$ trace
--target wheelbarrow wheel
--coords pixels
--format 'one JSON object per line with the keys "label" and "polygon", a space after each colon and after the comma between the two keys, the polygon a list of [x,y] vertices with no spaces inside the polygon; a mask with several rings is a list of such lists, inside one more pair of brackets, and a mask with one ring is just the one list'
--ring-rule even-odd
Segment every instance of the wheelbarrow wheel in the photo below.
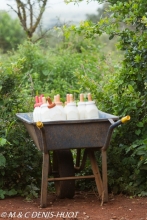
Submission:
{"label": "wheelbarrow wheel", "polygon": [[[70,150],[61,150],[63,151],[58,150],[53,152],[53,169],[58,173],[53,176],[56,177],[70,177],[75,175],[74,168],[73,159],[72,154]],[[55,181],[55,188],[57,196],[62,199],[63,198],[73,198],[73,197],[75,193],[75,180],[66,180],[62,181]]]}

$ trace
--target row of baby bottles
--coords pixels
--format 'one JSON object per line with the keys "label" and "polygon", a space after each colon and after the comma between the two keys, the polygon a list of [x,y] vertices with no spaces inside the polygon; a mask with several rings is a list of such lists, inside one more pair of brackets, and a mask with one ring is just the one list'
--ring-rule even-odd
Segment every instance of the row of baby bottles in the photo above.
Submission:
{"label": "row of baby bottles", "polygon": [[71,94],[67,94],[67,105],[65,105],[65,109],[67,116],[67,120],[76,120],[81,119],[79,120],[86,119],[98,119],[99,117],[98,113],[98,109],[95,104],[95,101],[92,101],[92,98],[90,92],[88,95],[88,100],[86,103],[84,100],[84,94],[80,94],[80,101],[76,104],[73,99],[73,95]]}
{"label": "row of baby bottles", "polygon": [[64,107],[63,104],[60,100],[60,96],[59,94],[55,96],[54,97],[54,102],[51,101],[50,97],[46,98],[42,95],[40,97],[36,96],[35,98],[35,102],[36,102],[34,106],[33,116],[34,122],[40,121],[45,122],[50,121],[69,120],[73,120],[92,119],[98,119],[99,117],[98,113],[98,109],[95,104],[95,103],[92,99],[90,92],[88,95],[88,100],[86,103],[84,100],[84,95],[80,93],[80,100],[76,105],[76,103],[73,98],[73,94],[67,94],[66,97],[66,101]]}
{"label": "row of baby bottles", "polygon": [[56,101],[57,99],[56,103],[52,101],[50,97],[46,98],[42,95],[38,97],[37,95],[35,98],[35,102],[33,114],[33,118],[34,122],[40,121],[45,122],[49,121],[66,120],[66,115],[63,108],[62,103],[60,101],[60,96],[58,95],[57,94]]}

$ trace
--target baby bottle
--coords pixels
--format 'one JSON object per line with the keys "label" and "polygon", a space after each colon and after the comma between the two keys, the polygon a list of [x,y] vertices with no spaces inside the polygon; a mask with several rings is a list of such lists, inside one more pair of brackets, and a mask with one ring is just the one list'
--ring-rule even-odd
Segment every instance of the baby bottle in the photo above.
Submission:
{"label": "baby bottle", "polygon": [[47,99],[49,105],[48,106],[49,113],[50,117],[50,120],[53,121],[64,120],[63,117],[61,109],[57,107],[55,103],[54,104],[49,96]]}
{"label": "baby bottle", "polygon": [[85,117],[87,119],[98,119],[99,118],[98,109],[95,104],[95,101],[92,101],[91,93],[88,93],[88,102],[86,102],[86,106]]}
{"label": "baby bottle", "polygon": [[70,101],[71,102],[67,103],[66,112],[67,120],[78,120],[79,119],[79,115],[78,110],[76,106],[76,104],[73,100],[73,96],[74,95],[70,94]]}
{"label": "baby bottle", "polygon": [[67,103],[71,102],[70,101],[70,94],[66,94],[66,100],[64,108],[65,113],[66,113]]}
{"label": "baby bottle", "polygon": [[63,107],[63,104],[60,100],[60,96],[58,93],[55,97],[54,95],[54,101],[58,109],[59,108],[61,110],[62,114],[62,120],[66,120],[66,114]]}
{"label": "baby bottle", "polygon": [[86,104],[84,101],[84,94],[80,94],[80,102],[78,102],[78,108],[77,106],[79,114],[79,119],[85,119],[85,116]]}
{"label": "baby bottle", "polygon": [[35,101],[33,114],[33,118],[34,122],[41,121],[40,112],[40,108],[39,97],[37,96],[35,96]]}
{"label": "baby bottle", "polygon": [[41,121],[44,122],[51,121],[50,116],[49,108],[48,107],[48,103],[46,102],[46,98],[44,97],[42,97],[42,103],[44,103],[40,106],[41,110],[40,112],[41,116]]}

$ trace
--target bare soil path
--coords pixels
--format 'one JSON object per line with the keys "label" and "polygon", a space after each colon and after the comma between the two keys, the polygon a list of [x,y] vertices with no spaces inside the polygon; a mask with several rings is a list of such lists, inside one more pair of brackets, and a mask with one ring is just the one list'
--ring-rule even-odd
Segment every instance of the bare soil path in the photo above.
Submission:
{"label": "bare soil path", "polygon": [[109,202],[102,206],[97,196],[93,193],[76,192],[74,199],[58,199],[54,193],[48,195],[48,204],[47,208],[40,208],[40,198],[34,200],[30,202],[26,201],[25,199],[21,197],[7,198],[3,200],[0,200],[0,219],[9,219],[9,220],[13,219],[17,220],[20,219],[24,220],[41,219],[43,220],[48,219],[56,220],[54,219],[66,220],[70,219],[75,220],[77,219],[82,220],[86,219],[93,220],[147,220],[147,197],[143,198],[138,197],[136,198],[131,198],[124,195],[119,195],[115,196],[109,195]]}

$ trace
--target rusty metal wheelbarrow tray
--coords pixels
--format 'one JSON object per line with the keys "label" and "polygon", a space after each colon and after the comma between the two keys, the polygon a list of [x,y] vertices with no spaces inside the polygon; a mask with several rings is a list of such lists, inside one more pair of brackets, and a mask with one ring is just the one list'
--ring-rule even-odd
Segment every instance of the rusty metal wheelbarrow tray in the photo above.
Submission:
{"label": "rusty metal wheelbarrow tray", "polygon": [[[46,139],[47,149],[48,150],[60,150],[64,149],[93,148],[100,148],[104,146],[109,128],[111,125],[110,118],[114,120],[114,121],[118,121],[119,117],[106,113],[99,111],[99,114],[100,118],[98,119],[84,120],[56,121],[44,122],[43,125]],[[41,130],[37,127],[35,122],[33,120],[33,114],[31,113],[17,113],[16,115],[24,124],[26,128],[38,149],[42,151],[43,151],[44,144],[42,138]]]}

